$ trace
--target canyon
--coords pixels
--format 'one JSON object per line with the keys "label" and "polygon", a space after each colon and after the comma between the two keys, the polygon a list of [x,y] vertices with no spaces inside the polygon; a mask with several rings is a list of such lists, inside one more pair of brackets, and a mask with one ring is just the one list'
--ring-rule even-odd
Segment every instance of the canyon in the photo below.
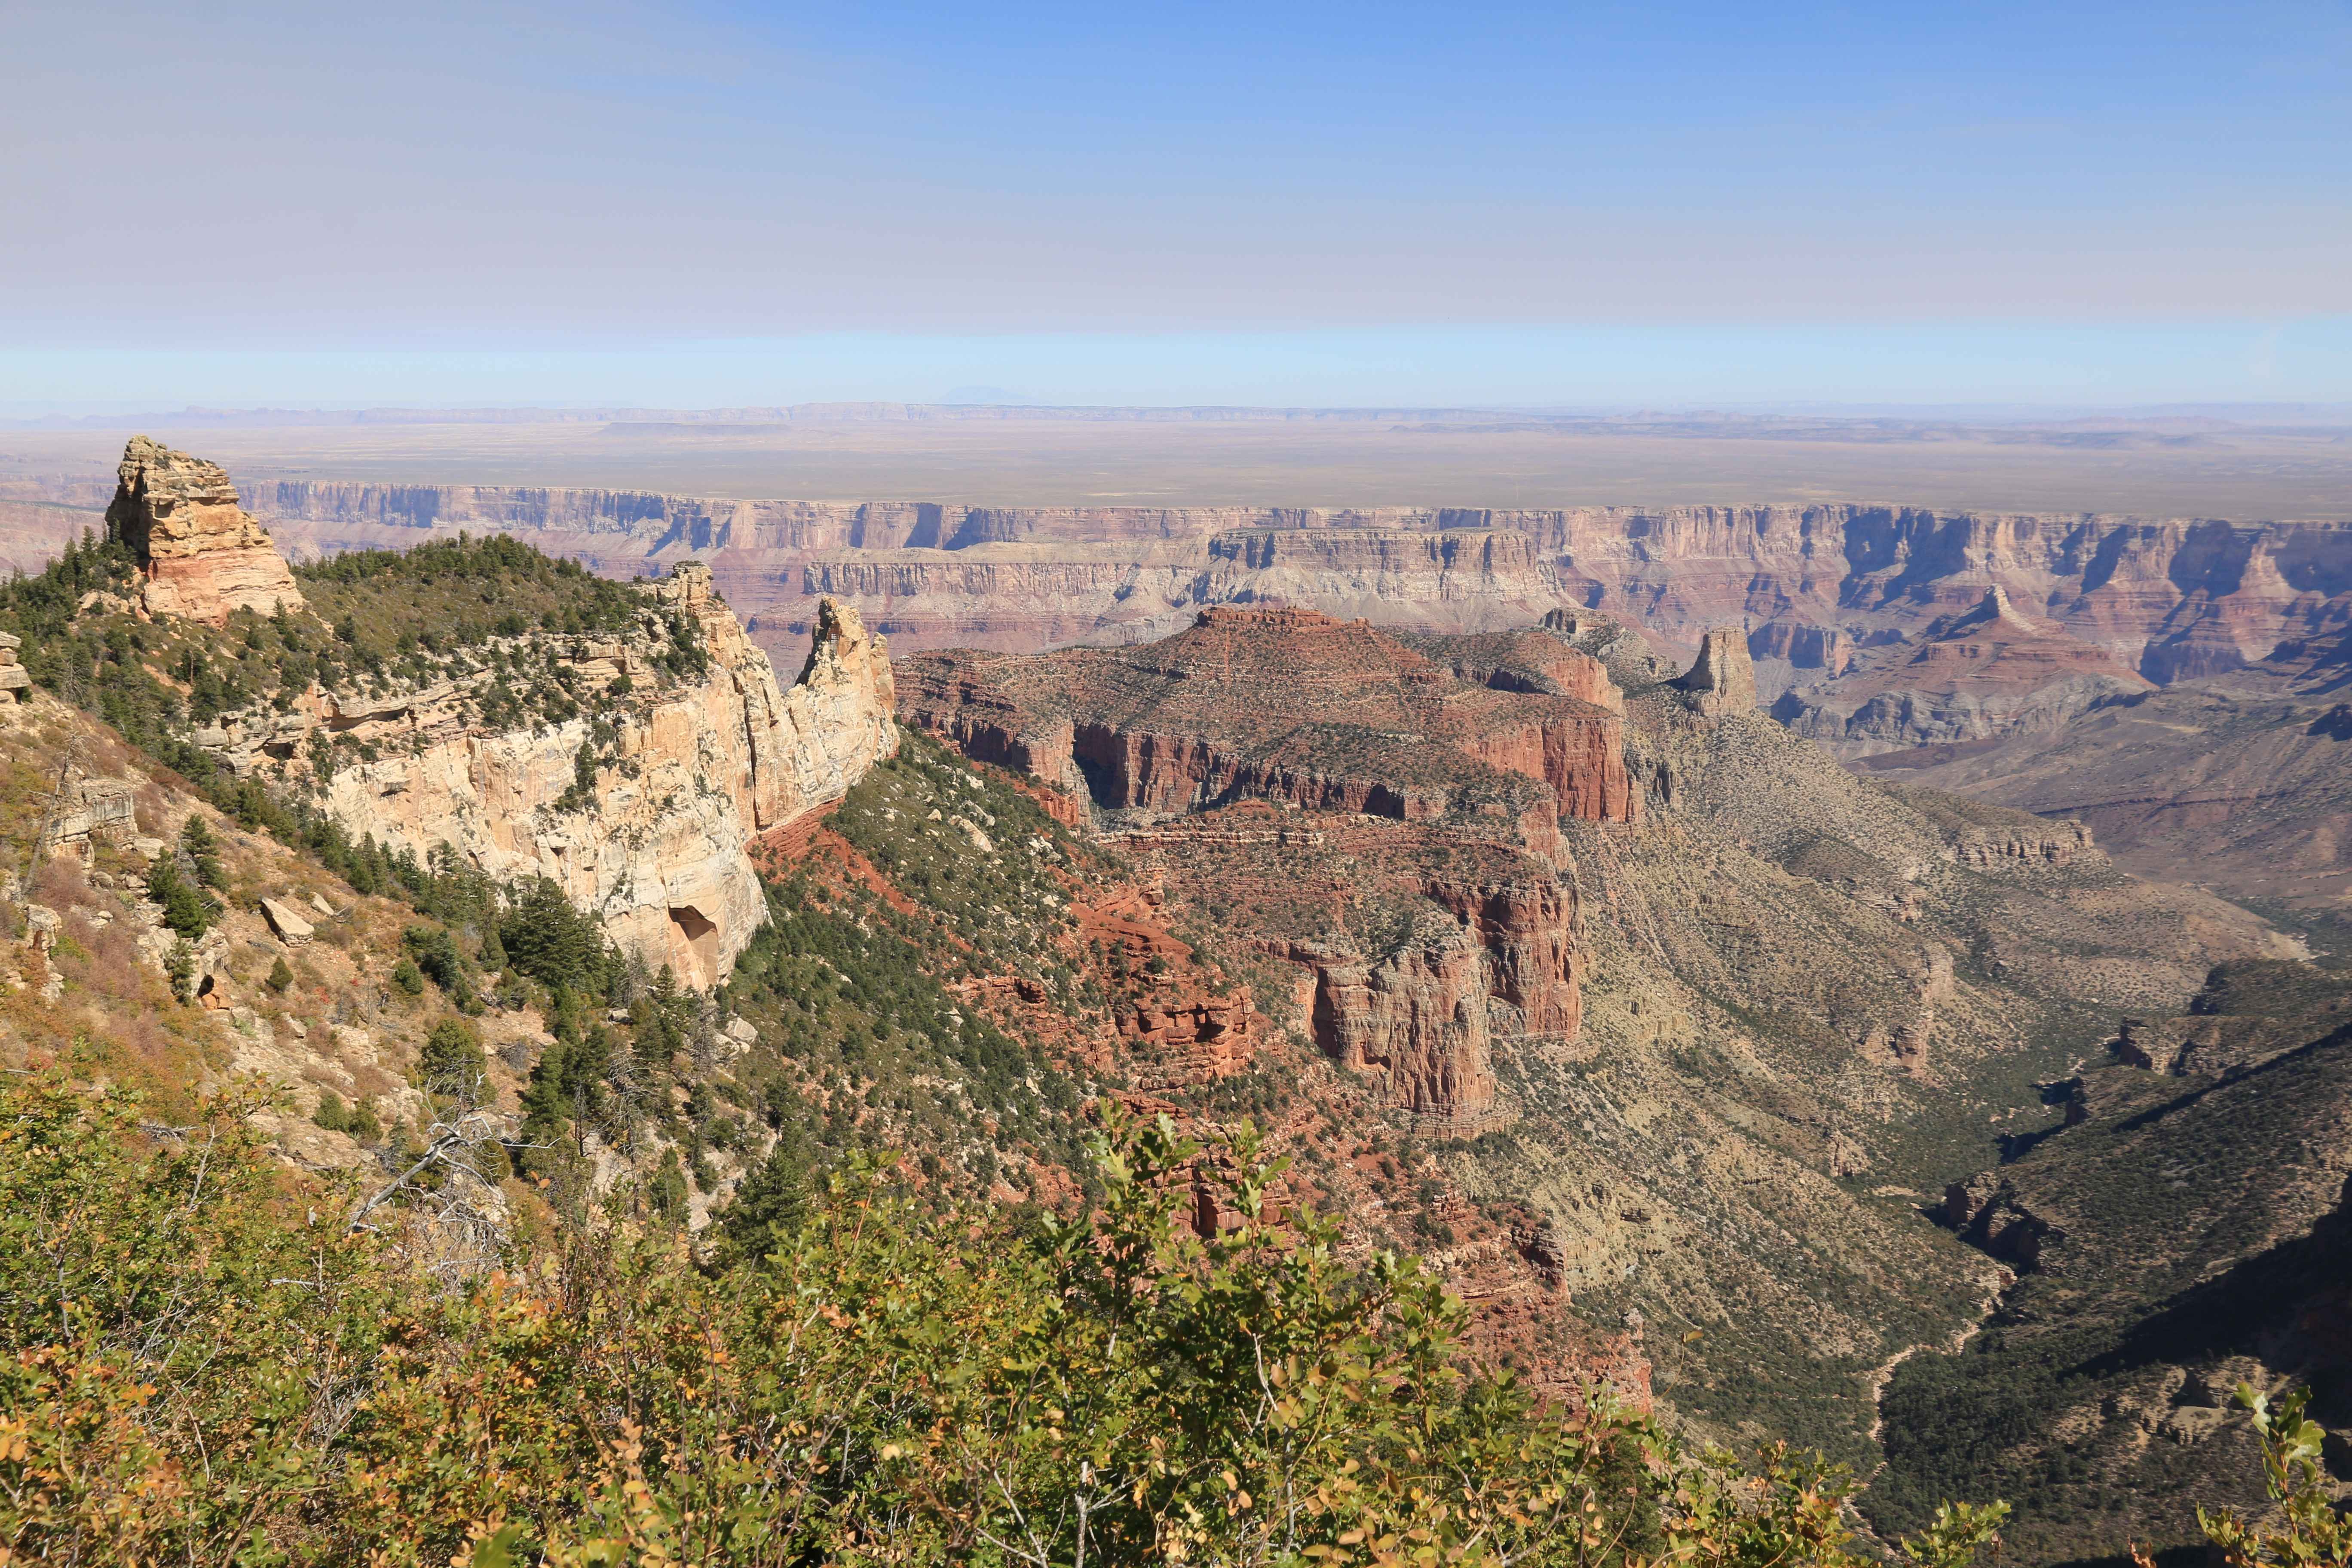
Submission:
{"label": "canyon", "polygon": [[[2261,661],[2280,643],[2352,624],[2352,525],[2332,521],[2231,521],[2089,513],[2003,513],[1858,504],[1565,508],[982,506],[939,502],[760,500],[614,490],[270,479],[253,487],[255,507],[305,551],[333,551],[456,528],[509,530],[614,574],[640,574],[688,555],[708,561],[755,639],[780,647],[807,635],[817,599],[838,597],[907,651],[961,645],[1011,651],[1149,641],[1181,629],[1204,605],[1285,603],[1394,628],[1464,633],[1526,626],[1550,610],[1597,609],[1639,625],[1669,651],[1686,650],[1712,625],[1744,628],[1767,700],[1787,698],[1806,731],[1848,755],[2052,728],[2102,696],[2222,673]],[[2001,658],[1958,658],[1954,628],[1998,591],[2007,607],[1972,642],[2006,649]]]}
{"label": "canyon", "polygon": [[[2112,1006],[2178,1010],[2217,959],[2275,960],[2293,945],[2223,900],[2120,875],[2084,826],[1857,776],[1759,711],[1757,676],[1737,627],[1709,630],[1687,669],[1610,617],[1581,609],[1507,634],[1393,633],[1297,609],[1206,608],[1177,637],[1131,647],[921,653],[900,660],[898,706],[905,724],[1029,780],[1058,821],[1083,825],[1236,963],[1264,965],[1263,1014],[1371,1104],[1349,1115],[1407,1125],[1449,1152],[1425,1167],[1476,1205],[1510,1207],[1521,1250],[1591,1324],[1635,1323],[1654,1394],[1689,1420],[1732,1425],[1750,1418],[1844,1452],[1846,1401],[1905,1346],[1948,1343],[1999,1286],[1993,1264],[1918,1227],[1908,1181],[1980,1145],[1986,1128],[2037,1125],[2040,1081],[2084,1051]],[[1493,739],[1525,724],[1532,693],[1598,742],[1557,753]],[[1351,746],[1318,752],[1316,738],[1346,726]]]}
{"label": "canyon", "polygon": [[[1271,1195],[1343,1215],[1350,1248],[1422,1250],[1469,1302],[1479,1344],[1563,1397],[1597,1376],[1708,1438],[1775,1432],[1865,1465],[1880,1457],[1877,1394],[1895,1389],[1890,1466],[1872,1517],[1906,1529],[1945,1457],[1904,1404],[2022,1273],[2054,1277],[2091,1249],[2061,1168],[2115,1120],[2089,1058],[2112,1037],[2131,1072],[2229,1079],[2234,1026],[2210,1024],[2216,973],[2299,974],[2294,942],[2204,889],[2137,880],[2110,857],[2109,823],[1940,792],[1888,757],[1956,765],[2221,687],[2293,695],[2317,789],[2342,658],[2323,525],[2257,529],[2197,586],[2194,527],[2145,524],[2139,564],[2099,520],[2000,525],[1883,509],[1490,513],[900,508],[597,499],[580,491],[412,497],[268,489],[212,531],[219,558],[287,543],[299,604],[239,600],[246,570],[156,569],[157,473],[196,461],[158,447],[116,498],[125,584],[72,597],[20,649],[31,701],[5,740],[102,762],[84,876],[11,887],[81,948],[140,917],[133,866],[200,807],[50,692],[122,716],[234,808],[264,789],[449,881],[551,882],[638,963],[587,1018],[550,991],[498,1005],[491,1087],[519,1119],[597,1016],[624,1039],[604,1088],[573,1089],[574,1152],[605,1194],[674,1181],[679,1215],[723,1223],[730,1193],[770,1149],[889,1149],[936,1191],[1075,1213],[1084,1131],[1110,1101],[1207,1131],[1254,1121],[1295,1164]],[[339,921],[351,890],[280,855],[249,873],[200,957],[226,1052],[329,1113],[325,1090],[421,1117],[413,1064],[442,991],[408,1004],[380,982],[426,917],[372,906],[364,939]],[[45,933],[15,962],[79,1016],[100,1003],[98,973]],[[282,1131],[301,1159],[381,1157],[297,1116]],[[499,962],[486,934],[451,915],[450,948],[487,977]],[[2334,1225],[2306,1182],[2266,1237]],[[1230,1224],[1203,1166],[1191,1212],[1203,1235]],[[260,866],[263,839],[223,823],[242,866]],[[521,548],[509,533],[568,552],[618,583]],[[375,507],[363,524],[278,514]],[[589,1129],[595,1095],[639,1108]]]}
{"label": "canyon", "polygon": [[1880,777],[1906,780],[2089,824],[2121,863],[2144,877],[2195,879],[2229,894],[2315,922],[2314,939],[2340,951],[2346,909],[2352,906],[2352,634],[2338,632],[2290,639],[2244,668],[2155,689],[2110,692],[2054,725],[2039,725],[2000,735],[1867,755],[1856,764]]}

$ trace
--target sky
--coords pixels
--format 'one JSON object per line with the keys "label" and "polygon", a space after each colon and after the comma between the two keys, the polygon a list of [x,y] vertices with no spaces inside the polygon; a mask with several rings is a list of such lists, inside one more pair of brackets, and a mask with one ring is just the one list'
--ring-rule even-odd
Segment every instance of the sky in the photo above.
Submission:
{"label": "sky", "polygon": [[0,412],[174,406],[578,404],[687,407],[987,394],[1038,402],[1744,406],[1791,402],[2083,405],[2352,398],[2352,4],[1549,5],[771,5],[710,0],[163,5],[19,0],[0,9]]}

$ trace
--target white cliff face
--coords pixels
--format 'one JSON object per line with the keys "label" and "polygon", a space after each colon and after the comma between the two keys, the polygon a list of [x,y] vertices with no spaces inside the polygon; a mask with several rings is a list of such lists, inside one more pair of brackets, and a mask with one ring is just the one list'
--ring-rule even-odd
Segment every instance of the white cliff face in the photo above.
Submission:
{"label": "white cliff face", "polygon": [[[875,762],[896,752],[892,681],[885,643],[867,633],[854,610],[825,602],[806,666],[792,689],[780,689],[766,655],[751,645],[698,564],[686,563],[649,590],[651,600],[693,616],[710,664],[699,680],[661,683],[628,639],[566,638],[563,659],[583,689],[604,692],[626,675],[631,690],[592,700],[583,716],[558,724],[492,731],[465,721],[466,699],[483,678],[452,679],[415,692],[347,700],[321,692],[293,714],[200,734],[244,770],[273,755],[302,770],[321,731],[373,751],[374,760],[338,762],[318,797],[324,811],[348,833],[425,858],[442,845],[501,883],[546,877],[597,916],[622,949],[700,989],[722,981],[765,916],[765,899],[748,851],[755,837],[839,799]],[[580,788],[583,745],[595,756],[593,785]]]}
{"label": "white cliff face", "polygon": [[702,715],[711,729],[727,731],[725,742],[742,761],[725,774],[740,813],[756,834],[781,826],[814,807],[839,800],[874,762],[895,753],[894,687],[885,640],[867,632],[855,609],[829,599],[821,602],[809,656],[793,687],[781,692],[766,654],[750,641],[733,614],[713,595],[709,568],[686,563],[655,588],[656,595],[696,616],[713,663],[711,679],[700,694]]}
{"label": "white cliff face", "polygon": [[338,769],[321,804],[344,830],[424,856],[446,843],[465,861],[504,883],[549,877],[574,903],[597,913],[617,944],[656,969],[666,963],[686,983],[703,988],[722,980],[765,912],[761,889],[745,849],[752,831],[722,781],[742,763],[725,735],[704,723],[703,705],[691,695],[615,714],[623,767],[603,771],[585,803],[567,811],[561,803],[575,779],[573,760],[592,729],[587,719],[533,731],[457,735],[425,745],[414,753]]}

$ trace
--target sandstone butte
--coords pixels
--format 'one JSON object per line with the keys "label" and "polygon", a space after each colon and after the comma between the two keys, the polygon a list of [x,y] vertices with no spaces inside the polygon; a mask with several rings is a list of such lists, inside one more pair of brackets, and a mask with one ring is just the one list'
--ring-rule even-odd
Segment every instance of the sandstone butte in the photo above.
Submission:
{"label": "sandstone butte", "polygon": [[1475,1128],[1496,1105],[1491,1048],[1496,1033],[1571,1041],[1580,1026],[1575,887],[1561,872],[1559,822],[1631,823],[1642,810],[1623,754],[1622,699],[1600,661],[1539,629],[1476,637],[1397,636],[1307,610],[1207,608],[1184,633],[1142,647],[1015,655],[971,651],[918,656],[901,663],[899,715],[973,757],[1026,773],[1052,788],[1072,819],[1086,818],[1235,923],[1235,933],[1296,967],[1300,1008],[1328,1056],[1385,1080],[1390,1103],[1464,1128]]}
{"label": "sandstone butte", "polygon": [[[430,683],[363,692],[310,687],[285,712],[259,710],[227,715],[195,739],[242,774],[262,767],[314,778],[312,737],[347,739],[360,757],[316,781],[320,808],[348,832],[425,858],[443,847],[502,883],[545,876],[600,920],[624,950],[700,989],[722,981],[767,912],[751,840],[836,800],[898,742],[887,648],[847,605],[819,605],[808,658],[788,690],[713,587],[707,566],[685,562],[646,589],[648,634],[665,609],[692,617],[709,664],[699,680],[662,683],[632,637],[551,637],[559,663],[586,689],[607,693],[625,676],[627,696],[606,698],[600,713],[554,724],[498,731],[468,721],[467,702],[495,677],[487,667],[446,665]],[[284,558],[245,513],[219,468],[137,437],[126,450],[115,524],[140,552],[147,614],[222,624],[234,610],[303,605]],[[573,795],[576,759],[598,719],[614,727],[616,767],[600,769],[585,801]]]}
{"label": "sandstone butte", "polygon": [[305,604],[286,562],[261,524],[240,506],[237,491],[222,468],[139,436],[129,441],[118,470],[119,487],[106,514],[110,533],[130,544],[142,577],[142,607],[152,616],[175,616],[220,626],[238,608],[268,615],[279,608],[297,609]]}

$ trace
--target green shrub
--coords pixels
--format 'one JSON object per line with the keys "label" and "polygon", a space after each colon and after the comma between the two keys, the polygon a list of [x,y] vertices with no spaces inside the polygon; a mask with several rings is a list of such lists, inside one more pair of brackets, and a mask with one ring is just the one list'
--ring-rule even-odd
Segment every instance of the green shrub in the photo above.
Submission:
{"label": "green shrub", "polygon": [[[1686,1564],[1693,1568],[1860,1568],[1839,1521],[1846,1478],[1777,1450],[1746,1472],[1717,1455],[1699,1464],[1654,1425],[1609,1408],[1540,1406],[1514,1382],[1462,1364],[1463,1304],[1408,1258],[1343,1261],[1335,1230],[1308,1215],[1265,1224],[1265,1168],[1244,1142],[1225,1199],[1249,1221],[1206,1242],[1178,1223],[1199,1153],[1167,1128],[1111,1124],[1097,1155],[1103,1207],[1085,1225],[919,1205],[876,1163],[853,1163],[756,1258],[698,1271],[666,1229],[621,1223],[515,1245],[505,1268],[445,1284],[393,1230],[346,1231],[352,1193],[287,1175],[240,1100],[206,1106],[194,1125],[155,1142],[132,1096],[76,1091],[53,1075],[0,1085],[0,1539],[23,1561],[623,1564],[1053,1563]],[[1957,1568],[1990,1539],[1997,1511],[1957,1510],[1909,1548],[1914,1562]]]}
{"label": "green shrub", "polygon": [[478,1099],[488,1059],[476,1032],[461,1019],[444,1016],[432,1026],[420,1051],[415,1075],[417,1085],[431,1093],[467,1100]]}
{"label": "green shrub", "polygon": [[395,987],[412,998],[421,996],[425,982],[424,974],[412,959],[404,954],[391,972],[391,981]]}

